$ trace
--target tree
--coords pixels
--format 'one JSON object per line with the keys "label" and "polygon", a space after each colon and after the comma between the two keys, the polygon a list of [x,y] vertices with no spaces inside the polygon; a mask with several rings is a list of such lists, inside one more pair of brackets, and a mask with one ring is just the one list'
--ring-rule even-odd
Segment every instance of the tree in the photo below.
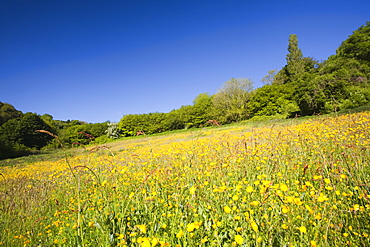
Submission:
{"label": "tree", "polygon": [[0,131],[0,136],[7,141],[13,145],[21,144],[28,148],[35,148],[40,149],[46,145],[52,138],[51,136],[36,132],[36,130],[45,130],[50,132],[54,132],[37,114],[28,112],[19,118],[9,120],[1,126]]}
{"label": "tree", "polygon": [[294,67],[297,67],[303,56],[302,52],[299,48],[298,45],[298,38],[296,34],[291,34],[289,37],[288,42],[289,40],[288,48],[288,52],[289,52],[286,57],[287,63],[287,65],[291,67],[292,72],[294,71]]}
{"label": "tree", "polygon": [[286,56],[287,63],[285,67],[277,73],[276,77],[275,78],[278,83],[279,84],[283,84],[295,81],[301,76],[304,71],[304,63],[302,60],[303,56],[301,51],[298,46],[298,39],[297,35],[293,34],[292,33],[289,37],[288,44],[288,53]]}
{"label": "tree", "polygon": [[261,80],[264,84],[268,85],[272,85],[274,83],[276,74],[277,74],[277,70],[269,70],[267,75],[262,78]]}
{"label": "tree", "polygon": [[1,102],[0,103],[0,126],[6,122],[7,121],[11,119],[17,118],[21,116],[22,114],[22,112],[15,109],[13,105]]}
{"label": "tree", "polygon": [[107,123],[107,127],[108,126],[106,131],[107,137],[113,139],[117,139],[119,138],[121,134],[119,129],[118,128],[118,123]]}
{"label": "tree", "polygon": [[53,132],[52,128],[45,123],[36,113],[26,113],[20,120],[19,124],[19,128],[18,130],[20,135],[18,141],[19,139],[19,143],[23,144],[28,147],[32,148],[34,147],[38,149],[40,149],[46,145],[53,137],[41,133],[37,133],[36,130],[45,130],[51,132]]}
{"label": "tree", "polygon": [[195,127],[199,127],[215,117],[212,103],[212,96],[207,93],[201,93],[194,99],[192,109],[192,115],[194,116],[193,121]]}
{"label": "tree", "polygon": [[298,106],[293,99],[294,88],[289,86],[289,84],[279,85],[273,84],[271,85],[266,85],[253,91],[249,104],[249,106],[252,116],[268,116],[279,115],[286,118],[293,115],[300,110]]}
{"label": "tree", "polygon": [[305,82],[297,86],[297,97],[300,101],[299,103],[302,113],[307,114],[311,114],[315,112],[323,112],[321,113],[331,112],[340,109],[347,109],[370,103],[370,90],[369,86],[370,80],[370,21],[367,24],[354,31],[352,35],[339,46],[335,55],[329,57],[325,62],[321,64],[315,69],[310,69],[310,75],[301,80]]}
{"label": "tree", "polygon": [[218,91],[214,96],[212,101],[214,106],[218,112],[219,120],[222,122],[235,122],[243,120],[248,117],[248,110],[247,105],[250,95],[250,93],[253,89],[253,83],[250,79],[244,78],[231,78],[230,80],[226,81],[222,87]]}
{"label": "tree", "polygon": [[348,39],[343,42],[337,50],[337,54],[340,56],[349,58],[353,58],[364,61],[369,62],[370,62],[370,22],[367,22],[367,23],[359,28],[350,35]]}
{"label": "tree", "polygon": [[299,75],[300,77],[304,71],[304,62],[302,61],[303,55],[301,50],[299,49],[298,44],[298,39],[297,35],[293,34],[292,33],[289,37],[288,52],[289,52],[286,57],[287,63],[287,71],[289,78],[290,76],[290,81],[294,81],[298,79]]}
{"label": "tree", "polygon": [[69,144],[78,143],[86,145],[88,144],[96,138],[105,135],[108,127],[108,123],[104,122],[106,123],[85,124],[77,125],[73,125],[65,129],[60,137],[60,138],[64,143]]}
{"label": "tree", "polygon": [[186,124],[187,119],[186,121],[182,116],[182,107],[179,109],[175,109],[168,113],[166,113],[165,118],[163,121],[163,125],[166,130],[171,130],[184,129]]}

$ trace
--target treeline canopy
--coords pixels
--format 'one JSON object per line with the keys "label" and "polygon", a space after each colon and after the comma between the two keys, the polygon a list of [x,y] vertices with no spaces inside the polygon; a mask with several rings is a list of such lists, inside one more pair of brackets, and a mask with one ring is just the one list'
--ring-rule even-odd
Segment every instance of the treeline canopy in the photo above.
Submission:
{"label": "treeline canopy", "polygon": [[[74,145],[86,145],[102,136],[104,140],[106,136],[105,136],[108,125],[107,123],[88,124],[77,120],[67,121],[53,120],[52,116],[48,114],[40,116],[35,113],[31,113],[29,112],[24,114],[20,111],[16,110],[12,105],[0,102],[0,159],[17,157],[27,155],[43,148],[58,148],[61,144],[51,135],[55,135],[59,136],[59,140],[67,147]],[[50,134],[37,132],[37,130],[43,130],[49,132]]]}
{"label": "treeline canopy", "polygon": [[330,57],[326,61],[320,62],[311,57],[304,57],[302,51],[299,47],[297,34],[289,35],[286,59],[286,65],[279,71],[271,70],[262,80],[266,85],[253,90],[253,83],[245,78],[232,78],[223,85],[215,95],[203,94],[198,95],[192,105],[184,106],[169,113],[157,113],[130,115],[124,116],[118,124],[118,128],[124,136],[133,135],[139,131],[150,134],[169,130],[204,126],[208,124],[211,119],[223,124],[241,121],[260,116],[272,116],[280,118],[292,117],[298,115],[303,116],[318,113],[327,113],[344,109],[349,109],[370,103],[370,21],[351,34],[338,48],[336,54]]}

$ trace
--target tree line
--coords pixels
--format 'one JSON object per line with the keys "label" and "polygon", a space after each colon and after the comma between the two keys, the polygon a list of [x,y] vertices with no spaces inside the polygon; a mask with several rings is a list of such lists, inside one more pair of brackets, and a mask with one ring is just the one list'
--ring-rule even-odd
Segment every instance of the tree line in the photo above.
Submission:
{"label": "tree line", "polygon": [[302,52],[298,45],[298,37],[294,34],[290,35],[288,41],[288,53],[286,57],[286,64],[280,71],[272,70],[262,79],[264,86],[253,90],[253,82],[246,78],[232,78],[228,81],[213,95],[203,93],[197,96],[191,105],[183,106],[168,113],[133,114],[124,116],[118,124],[118,129],[123,136],[132,136],[140,131],[149,134],[178,129],[199,127],[207,125],[210,120],[217,120],[221,125],[265,116],[271,116],[277,118],[286,118],[298,115],[302,116],[316,114],[323,114],[345,109],[349,109],[370,103],[370,22],[368,22],[355,31],[338,48],[335,55],[330,56],[327,60],[320,62],[311,57],[304,57]]}
{"label": "tree line", "polygon": [[[99,139],[108,139],[105,135],[108,123],[102,123],[90,124],[77,120],[67,120],[69,121],[54,120],[52,116],[48,114],[45,114],[41,116],[31,112],[23,113],[17,110],[10,104],[0,102],[0,159],[11,158],[27,155],[37,152],[41,149],[55,149],[61,147],[60,142],[64,143],[64,147],[71,147],[75,145],[85,145],[95,141],[95,142],[100,140],[95,137],[104,136]],[[59,141],[52,136],[44,133],[37,132],[37,130],[44,130],[54,135],[58,135]]]}
{"label": "tree line", "polygon": [[286,56],[286,64],[280,71],[272,70],[261,80],[265,83],[262,87],[254,89],[252,80],[245,78],[232,78],[223,84],[221,88],[213,95],[202,93],[195,97],[192,105],[187,105],[166,113],[131,114],[123,116],[118,123],[103,123],[89,124],[78,120],[66,121],[54,120],[52,116],[48,114],[40,116],[34,113],[22,113],[9,104],[0,102],[0,159],[20,156],[42,148],[56,148],[60,145],[53,137],[34,131],[41,128],[57,135],[66,146],[83,145],[91,143],[103,143],[113,139],[141,134],[151,134],[174,130],[190,128],[196,128],[218,124],[227,124],[265,116],[270,116],[274,118],[284,118],[322,113],[323,114],[345,109],[349,109],[370,103],[370,22],[355,30],[337,49],[336,54],[321,62],[311,57],[304,57],[298,43],[298,37],[294,34],[290,35],[288,41],[288,52]]}

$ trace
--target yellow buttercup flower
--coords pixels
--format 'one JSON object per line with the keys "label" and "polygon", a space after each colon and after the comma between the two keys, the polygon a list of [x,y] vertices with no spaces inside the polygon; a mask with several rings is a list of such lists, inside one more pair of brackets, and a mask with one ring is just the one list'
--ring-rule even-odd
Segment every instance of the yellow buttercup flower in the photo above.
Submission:
{"label": "yellow buttercup flower", "polygon": [[304,226],[302,226],[298,228],[301,233],[306,233],[307,232],[307,228]]}
{"label": "yellow buttercup flower", "polygon": [[241,245],[244,241],[243,237],[240,235],[235,235],[235,238],[234,239],[237,244]]}
{"label": "yellow buttercup flower", "polygon": [[311,242],[310,240],[310,244],[312,247],[316,247],[317,245],[316,241],[312,240]]}
{"label": "yellow buttercup flower", "polygon": [[181,229],[176,235],[177,238],[181,238],[184,234],[184,233]]}
{"label": "yellow buttercup flower", "polygon": [[141,232],[146,233],[147,229],[146,225],[144,224],[142,225],[136,225],[136,226]]}
{"label": "yellow buttercup flower", "polygon": [[196,188],[195,186],[191,186],[189,190],[190,194],[193,194],[191,195],[195,194]]}
{"label": "yellow buttercup flower", "polygon": [[245,191],[250,193],[254,191],[253,187],[251,186],[249,186],[245,189],[247,190]]}
{"label": "yellow buttercup flower", "polygon": [[285,184],[280,184],[280,190],[284,191],[285,192],[289,190],[288,186]]}
{"label": "yellow buttercup flower", "polygon": [[254,221],[253,220],[250,224],[250,225],[255,232],[258,232],[258,226],[256,222]]}
{"label": "yellow buttercup flower", "polygon": [[229,206],[224,206],[224,208],[223,208],[225,213],[231,213],[232,210],[231,209]]}

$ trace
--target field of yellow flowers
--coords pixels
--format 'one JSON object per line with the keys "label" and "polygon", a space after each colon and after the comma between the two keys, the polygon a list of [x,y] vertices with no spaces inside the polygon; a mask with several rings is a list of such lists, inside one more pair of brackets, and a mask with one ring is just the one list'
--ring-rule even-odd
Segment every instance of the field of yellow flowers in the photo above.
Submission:
{"label": "field of yellow flowers", "polygon": [[370,246],[370,112],[324,117],[303,121],[257,127],[246,125],[201,129],[193,131],[154,137],[142,137],[91,148],[74,156],[66,154],[65,158],[58,161],[43,161],[9,167],[0,167],[0,246],[323,246]]}

